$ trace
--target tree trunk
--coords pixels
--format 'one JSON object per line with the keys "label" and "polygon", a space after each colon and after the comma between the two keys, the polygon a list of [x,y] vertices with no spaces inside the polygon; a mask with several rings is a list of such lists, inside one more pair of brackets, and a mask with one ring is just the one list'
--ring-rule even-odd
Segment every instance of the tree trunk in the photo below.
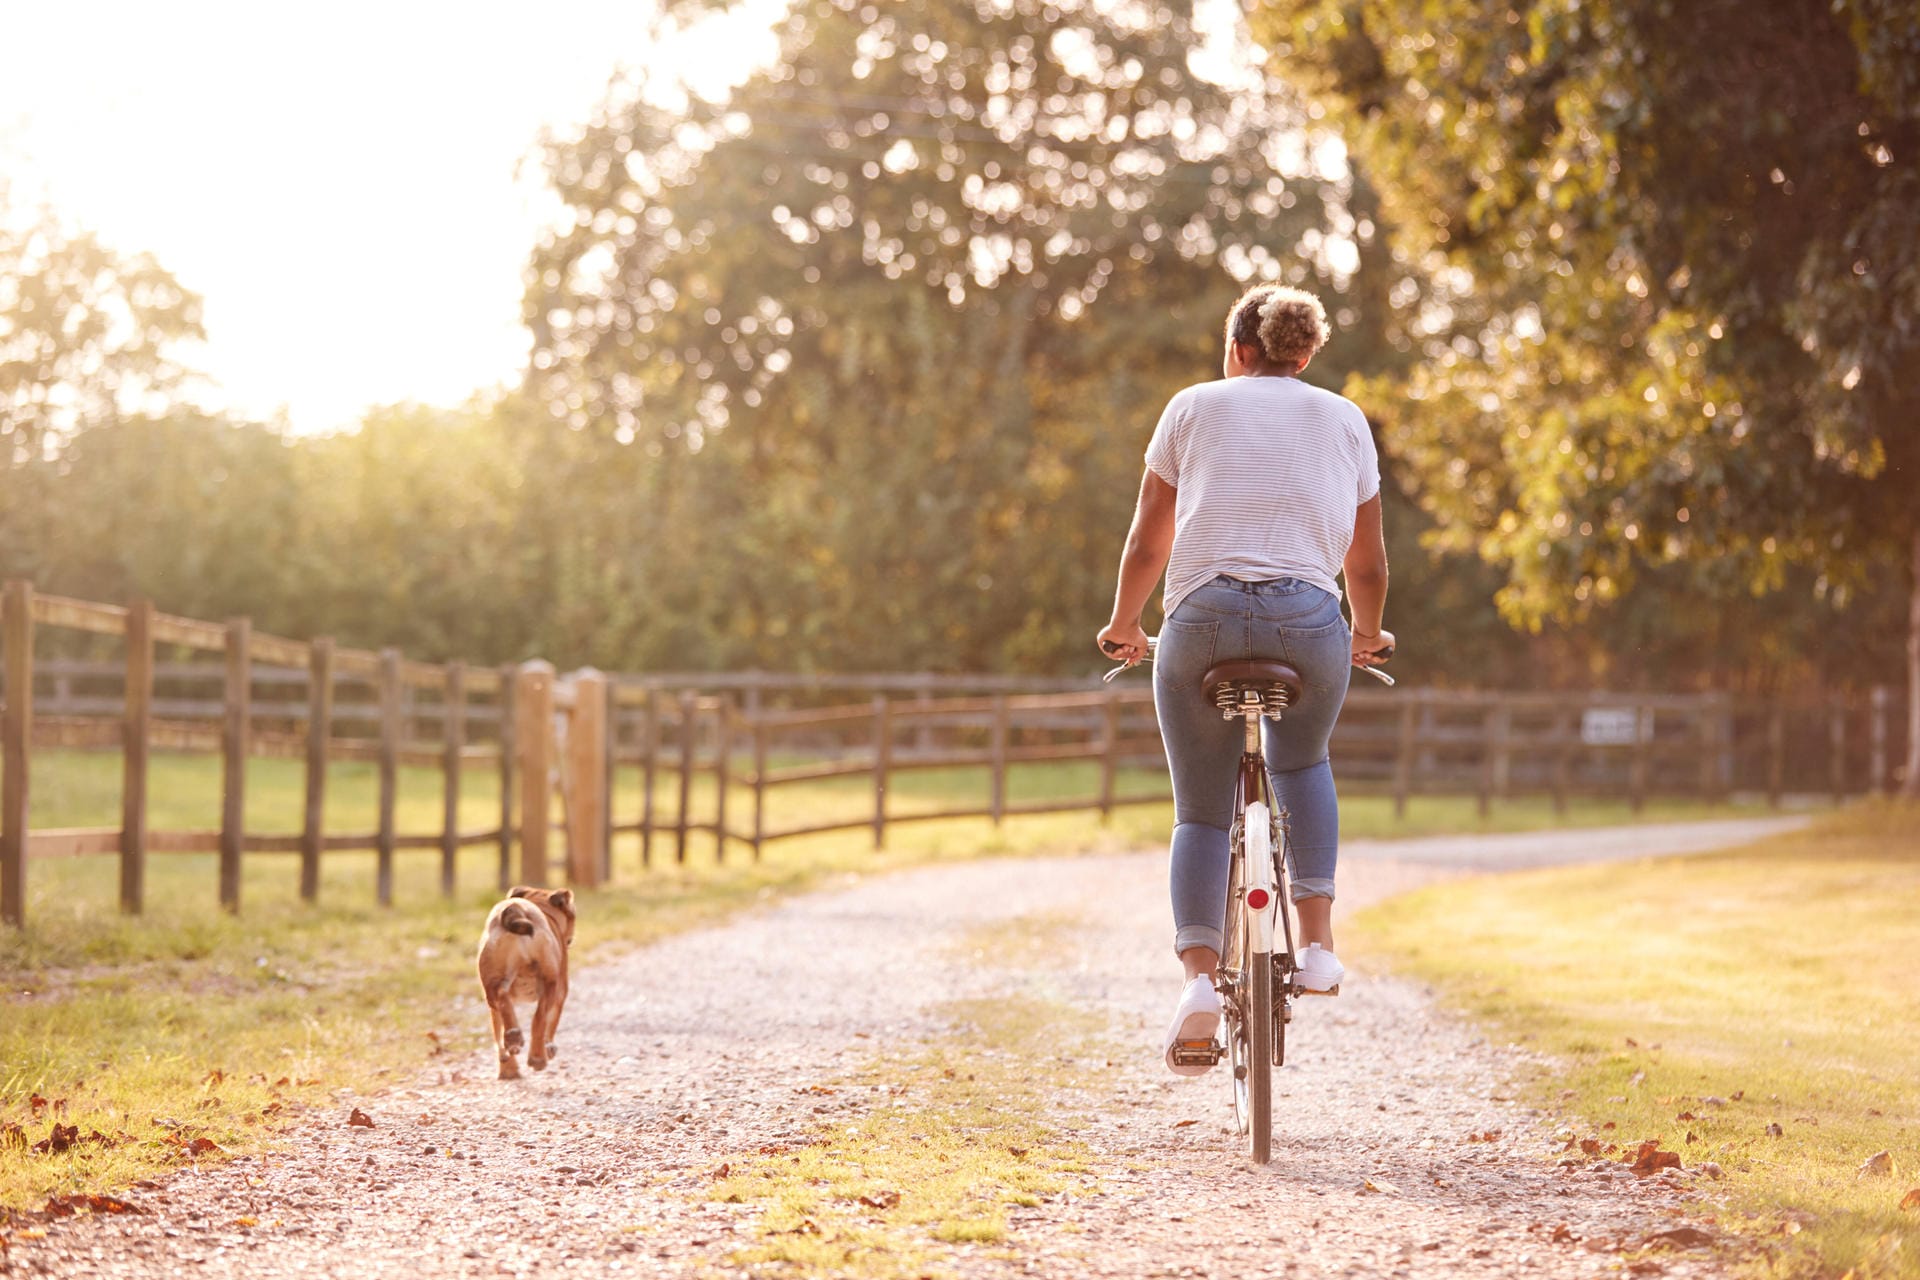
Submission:
{"label": "tree trunk", "polygon": [[1920,523],[1912,531],[1912,579],[1910,589],[1909,632],[1907,646],[1908,726],[1905,772],[1900,794],[1908,800],[1920,800]]}

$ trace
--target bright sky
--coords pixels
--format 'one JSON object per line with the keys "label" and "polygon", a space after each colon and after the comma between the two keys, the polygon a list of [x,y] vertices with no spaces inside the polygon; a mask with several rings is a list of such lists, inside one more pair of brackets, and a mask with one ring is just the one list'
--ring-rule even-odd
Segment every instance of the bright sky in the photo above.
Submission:
{"label": "bright sky", "polygon": [[[8,63],[0,81],[0,169],[17,203],[41,201],[122,252],[148,251],[206,301],[207,346],[186,354],[216,382],[200,399],[263,418],[283,411],[301,432],[350,426],[369,405],[409,400],[450,405],[514,377],[523,366],[527,338],[520,324],[521,270],[552,210],[530,158],[540,129],[585,120],[617,67],[654,59],[645,0],[545,0],[541,3],[340,0],[322,7],[250,0],[62,0],[58,3],[0,0]],[[724,76],[771,49],[771,36],[732,29],[673,52],[675,69]]]}
{"label": "bright sky", "polygon": [[[65,223],[93,231],[118,252],[148,252],[205,301],[206,346],[182,354],[213,381],[199,400],[315,433],[353,425],[370,405],[408,401],[448,405],[517,378],[526,357],[521,270],[557,207],[545,193],[533,147],[543,127],[565,129],[588,118],[617,67],[664,67],[715,94],[773,53],[771,26],[784,0],[747,0],[742,19],[712,24],[664,48],[649,35],[650,0],[339,0],[323,7],[244,0],[0,0],[7,58],[0,84],[0,172],[17,204],[45,201]],[[1238,18],[1234,0],[1205,0],[1214,50]]]}

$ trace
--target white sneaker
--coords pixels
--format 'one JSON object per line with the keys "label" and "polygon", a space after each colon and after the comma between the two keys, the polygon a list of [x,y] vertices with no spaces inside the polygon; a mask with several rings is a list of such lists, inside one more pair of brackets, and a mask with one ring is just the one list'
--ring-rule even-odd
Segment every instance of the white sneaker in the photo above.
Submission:
{"label": "white sneaker", "polygon": [[1166,1061],[1170,1070],[1181,1076],[1198,1076],[1211,1068],[1207,1065],[1175,1065],[1172,1052],[1177,1041],[1213,1041],[1221,1016],[1221,1003],[1211,980],[1204,976],[1195,976],[1185,985],[1168,1032],[1166,1042]]}
{"label": "white sneaker", "polygon": [[1344,975],[1344,967],[1333,953],[1324,949],[1317,943],[1311,943],[1297,954],[1296,981],[1304,994],[1337,995]]}

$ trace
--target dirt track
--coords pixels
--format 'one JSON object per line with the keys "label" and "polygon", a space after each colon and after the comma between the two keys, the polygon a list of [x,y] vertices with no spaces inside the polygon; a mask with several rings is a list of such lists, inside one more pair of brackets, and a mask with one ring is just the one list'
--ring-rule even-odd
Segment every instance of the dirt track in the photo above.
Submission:
{"label": "dirt track", "polygon": [[[1225,1086],[1216,1078],[1174,1081],[1158,1063],[1159,1037],[1179,979],[1168,945],[1162,855],[982,862],[859,880],[669,941],[577,975],[553,1070],[513,1085],[493,1081],[490,1057],[472,1056],[424,1080],[318,1114],[278,1153],[184,1174],[134,1197],[146,1213],[57,1222],[44,1240],[15,1241],[13,1273],[82,1276],[494,1275],[553,1270],[650,1275],[736,1273],[727,1258],[752,1233],[752,1207],[706,1202],[701,1192],[714,1165],[869,1106],[868,1094],[798,1092],[872,1062],[880,1047],[942,1034],[934,1008],[956,998],[1030,991],[1103,1012],[1128,1050],[1083,1139],[1095,1150],[1099,1192],[1015,1212],[1008,1241],[991,1249],[950,1245],[942,1269],[964,1275],[1153,1276],[1235,1269],[1260,1275],[1424,1277],[1619,1275],[1620,1251],[1675,1225],[1692,1180],[1554,1168],[1537,1117],[1506,1099],[1504,1081],[1518,1059],[1439,1014],[1413,984],[1354,972],[1339,998],[1303,1008],[1280,1083],[1281,1132],[1271,1167],[1250,1167],[1226,1130]],[[1473,865],[1521,865],[1701,848],[1753,838],[1756,823],[1733,823],[1438,842],[1354,843],[1342,863],[1341,898],[1348,909]],[[953,945],[984,925],[1068,913],[1080,922],[1063,954],[1027,963],[956,965]],[[1657,1264],[1668,1276],[1718,1275],[1710,1253],[1670,1252]],[[372,1130],[344,1125],[356,1103],[376,1118]]]}

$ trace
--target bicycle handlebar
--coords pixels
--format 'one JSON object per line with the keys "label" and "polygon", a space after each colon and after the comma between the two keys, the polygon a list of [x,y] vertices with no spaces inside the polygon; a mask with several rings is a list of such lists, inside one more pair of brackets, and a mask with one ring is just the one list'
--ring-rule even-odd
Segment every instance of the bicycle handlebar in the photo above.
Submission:
{"label": "bicycle handlebar", "polygon": [[[1389,687],[1393,687],[1396,683],[1394,678],[1374,665],[1366,665],[1355,663],[1354,667],[1373,677]],[[1102,677],[1103,683],[1110,683],[1124,672],[1134,666],[1137,662],[1125,662],[1109,671]],[[1152,660],[1158,646],[1158,637],[1148,636],[1147,641],[1148,648],[1146,659]],[[1375,655],[1381,663],[1391,659],[1396,648],[1390,645]],[[1103,642],[1100,648],[1111,657],[1115,656],[1114,648]]]}

